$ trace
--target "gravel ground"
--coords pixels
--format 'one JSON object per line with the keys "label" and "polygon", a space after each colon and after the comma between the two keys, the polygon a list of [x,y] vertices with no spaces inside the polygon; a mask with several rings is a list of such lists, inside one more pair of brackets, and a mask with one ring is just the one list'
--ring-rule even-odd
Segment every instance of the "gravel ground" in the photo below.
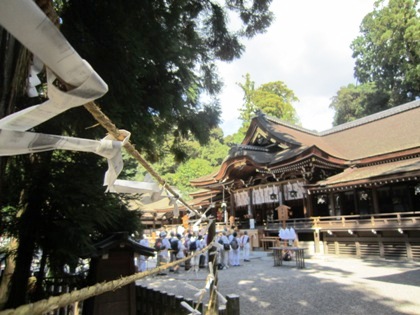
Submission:
{"label": "gravel ground", "polygon": [[[296,269],[294,261],[284,263],[288,265],[273,267],[273,257],[264,252],[254,251],[251,257],[251,262],[241,262],[241,266],[218,271],[219,290],[223,295],[236,294],[240,296],[240,305],[241,315],[277,314],[420,314],[420,263],[400,261],[378,260],[364,260],[331,256],[316,256],[306,260],[306,269]],[[165,276],[153,276],[137,282],[147,286],[197,300],[193,295],[198,292],[190,288],[188,284],[200,289],[204,288],[207,275],[207,269],[201,269],[197,274],[183,270],[178,274],[169,273]],[[154,260],[150,260],[149,267],[153,267]],[[208,301],[208,292],[205,296],[205,301]]]}

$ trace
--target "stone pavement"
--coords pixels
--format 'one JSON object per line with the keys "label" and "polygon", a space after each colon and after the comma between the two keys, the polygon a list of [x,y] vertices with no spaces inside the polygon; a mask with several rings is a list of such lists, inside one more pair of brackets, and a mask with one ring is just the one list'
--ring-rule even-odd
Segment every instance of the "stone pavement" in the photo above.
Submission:
{"label": "stone pavement", "polygon": [[[314,256],[306,260],[306,269],[296,269],[294,261],[286,262],[284,266],[273,267],[273,257],[266,252],[253,251],[251,257],[251,262],[241,262],[241,266],[218,271],[219,290],[223,295],[236,294],[240,296],[240,302],[241,314],[250,314],[254,315],[263,314],[350,314],[420,314],[420,263],[379,259],[364,260],[353,258],[346,258],[334,256]],[[155,276],[136,282],[148,286],[196,300],[194,296],[197,292],[191,286],[200,289],[204,288],[207,275],[207,269],[201,269],[197,274],[183,270],[178,274],[169,273],[165,276]],[[204,301],[208,300],[207,293]],[[152,260],[149,267],[153,267]]]}

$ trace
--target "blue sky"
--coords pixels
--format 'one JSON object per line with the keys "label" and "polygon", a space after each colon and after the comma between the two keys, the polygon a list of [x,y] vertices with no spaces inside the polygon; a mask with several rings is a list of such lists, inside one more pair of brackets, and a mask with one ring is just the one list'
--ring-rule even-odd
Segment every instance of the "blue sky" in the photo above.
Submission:
{"label": "blue sky", "polygon": [[240,59],[230,63],[219,63],[219,72],[225,85],[220,97],[222,108],[222,126],[225,136],[237,131],[241,123],[238,119],[239,109],[243,103],[243,93],[237,83],[244,82],[244,74],[249,73],[257,88],[262,84],[275,81],[282,81],[293,91],[300,101],[293,104],[304,128],[321,131],[331,128],[334,112],[329,107],[332,98],[341,87],[356,82],[353,75],[354,61],[350,47],[351,42],[359,35],[359,27],[364,16],[373,10],[374,0],[274,0],[271,7],[276,18],[266,33],[259,35],[245,42],[246,50]]}

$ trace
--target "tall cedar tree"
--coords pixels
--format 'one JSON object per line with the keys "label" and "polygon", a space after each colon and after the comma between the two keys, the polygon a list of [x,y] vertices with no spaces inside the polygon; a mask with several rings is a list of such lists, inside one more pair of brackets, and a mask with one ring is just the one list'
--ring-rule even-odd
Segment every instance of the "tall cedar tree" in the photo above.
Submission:
{"label": "tall cedar tree", "polygon": [[356,85],[352,84],[342,87],[332,99],[330,106],[335,112],[333,124],[337,125],[357,119],[411,101],[420,96],[420,23],[417,0],[391,0],[387,2],[380,0],[374,3],[374,10],[365,16],[360,27],[361,34],[352,42],[351,46],[355,60],[355,76],[360,83]]}
{"label": "tall cedar tree", "polygon": [[365,16],[360,27],[361,34],[352,43],[353,56],[356,60],[355,71],[355,77],[362,83],[374,82],[379,90],[388,93],[390,97],[389,106],[396,106],[412,100],[416,97],[420,97],[420,16],[418,8],[419,0],[380,0],[375,2],[375,7],[373,11]]}
{"label": "tall cedar tree", "polygon": [[[206,1],[84,1],[76,0],[64,2],[62,31],[81,56],[88,61],[110,86],[110,92],[99,102],[105,112],[120,127],[131,131],[137,147],[147,153],[149,158],[157,158],[157,149],[167,134],[173,134],[175,139],[192,135],[203,143],[208,139],[209,130],[219,122],[220,109],[216,101],[209,105],[200,103],[200,94],[205,93],[215,96],[221,87],[214,61],[218,59],[229,61],[239,57],[243,51],[243,45],[238,41],[242,37],[251,37],[264,30],[271,24],[272,14],[267,10],[271,1],[253,1],[247,8],[242,1],[227,1],[224,9],[218,2]],[[27,302],[26,286],[34,253],[40,247],[56,271],[62,270],[63,264],[72,262],[80,253],[89,248],[96,237],[125,228],[133,232],[137,227],[132,213],[127,212],[114,196],[105,195],[100,185],[106,166],[103,159],[81,153],[50,152],[39,154],[1,159],[1,209],[15,209],[17,217],[8,227],[8,231],[20,240],[16,258],[16,269],[12,276],[9,299],[5,307],[16,307]],[[7,44],[12,38],[1,28],[1,62],[7,66],[2,74],[4,78],[0,109],[3,116],[41,101],[27,99],[24,94],[30,58],[24,48]],[[77,108],[35,128],[37,132],[92,138],[102,137],[104,132],[101,128],[88,128],[96,123],[83,108]],[[228,31],[226,9],[238,14],[244,27],[236,33]],[[40,7],[58,22],[51,7],[52,1],[38,0]]]}

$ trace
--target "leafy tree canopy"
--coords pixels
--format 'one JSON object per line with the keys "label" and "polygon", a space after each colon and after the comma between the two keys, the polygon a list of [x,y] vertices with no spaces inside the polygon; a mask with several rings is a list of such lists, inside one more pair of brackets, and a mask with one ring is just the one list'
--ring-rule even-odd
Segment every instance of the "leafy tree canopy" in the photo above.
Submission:
{"label": "leafy tree canopy", "polygon": [[[132,141],[150,158],[157,159],[160,147],[167,143],[170,152],[180,159],[188,152],[182,144],[192,136],[202,144],[210,140],[209,131],[219,123],[220,109],[216,96],[222,86],[215,64],[216,60],[230,61],[240,56],[244,49],[240,40],[264,32],[271,22],[272,14],[269,10],[270,0],[240,1],[226,0],[224,8],[220,1],[166,1],[160,0],[128,1],[60,0],[56,1],[38,1],[42,9],[51,13],[50,3],[59,4],[63,22],[61,30],[78,53],[89,62],[109,86],[110,90],[98,103],[117,126],[132,131]],[[8,215],[17,211],[20,215],[14,222],[5,224],[19,239],[16,260],[16,268],[11,281],[11,288],[7,307],[16,307],[24,303],[26,298],[26,286],[33,254],[37,246],[42,247],[58,271],[66,261],[91,245],[94,238],[122,229],[132,231],[138,228],[138,222],[114,196],[104,196],[104,189],[100,184],[106,167],[100,158],[83,154],[49,152],[1,160],[2,181],[10,185],[0,192],[2,197],[9,191],[13,193],[8,201],[1,198],[1,206]],[[83,108],[76,108],[35,128],[37,132],[100,139],[104,134],[103,128],[89,128],[97,123]],[[1,77],[10,78],[20,75],[15,91],[24,91],[30,58],[26,51],[27,58],[20,60],[18,72],[9,63]],[[237,13],[242,21],[242,28],[235,33],[228,28],[227,12]],[[14,46],[2,41],[0,56],[14,55],[18,59],[22,51],[11,51]],[[15,103],[14,99],[1,93],[0,115],[8,114],[14,110],[5,110],[2,104]],[[207,105],[199,100],[203,92],[213,97]],[[24,97],[27,102],[20,102],[20,109],[33,105]],[[2,39],[10,38],[2,30]]]}
{"label": "leafy tree canopy", "polygon": [[251,79],[249,74],[246,74],[244,83],[237,83],[242,89],[244,93],[244,103],[240,111],[240,118],[243,122],[243,125],[240,131],[242,132],[247,129],[252,118],[258,110],[268,115],[282,119],[293,124],[300,123],[296,112],[291,103],[298,101],[298,99],[294,94],[282,81],[270,82],[262,85],[255,89],[255,83]]}
{"label": "leafy tree canopy", "polygon": [[[210,140],[207,145],[201,146],[197,141],[192,139],[188,141],[185,140],[182,146],[188,149],[189,154],[187,159],[181,162],[177,162],[172,153],[168,151],[164,154],[165,149],[163,149],[162,156],[165,156],[157,163],[153,164],[153,168],[169,182],[179,190],[184,199],[188,199],[188,193],[196,190],[190,186],[190,180],[198,178],[208,174],[219,168],[222,162],[228,153],[229,149],[223,138],[223,131],[219,128],[214,128],[210,134]],[[146,173],[143,167],[138,167],[135,179],[141,181]]]}
{"label": "leafy tree canopy", "polygon": [[371,83],[362,84],[357,86],[352,83],[345,87],[341,87],[336,96],[333,97],[329,108],[334,108],[335,112],[333,125],[338,125],[358,119],[385,109],[383,104],[387,104],[389,97],[388,93],[378,90],[375,83],[371,81]]}
{"label": "leafy tree canopy", "polygon": [[[157,149],[168,140],[167,136],[172,135],[172,142],[169,148],[176,156],[183,157],[179,144],[182,138],[193,136],[202,144],[209,140],[209,131],[219,123],[220,107],[216,98],[222,84],[217,72],[215,60],[230,61],[241,56],[244,48],[240,38],[249,38],[266,30],[274,17],[268,8],[272,0],[239,1],[235,0],[217,1],[204,0],[166,1],[161,0],[141,1],[128,0],[123,2],[113,1],[77,0],[69,0],[64,7],[62,31],[80,54],[89,61],[110,87],[109,93],[100,101],[105,111],[116,124],[132,131],[134,143],[145,152],[149,154],[148,159],[158,160]],[[242,26],[238,31],[229,30],[227,16],[229,12],[239,16]],[[213,97],[209,104],[203,104],[199,97],[203,92]]]}
{"label": "leafy tree canopy", "polygon": [[360,27],[361,34],[352,43],[353,56],[356,60],[355,69],[355,77],[362,83],[375,82],[378,89],[390,94],[389,102],[391,106],[400,105],[417,97],[420,97],[420,23],[418,5],[418,0],[377,0],[373,11],[365,16]]}

